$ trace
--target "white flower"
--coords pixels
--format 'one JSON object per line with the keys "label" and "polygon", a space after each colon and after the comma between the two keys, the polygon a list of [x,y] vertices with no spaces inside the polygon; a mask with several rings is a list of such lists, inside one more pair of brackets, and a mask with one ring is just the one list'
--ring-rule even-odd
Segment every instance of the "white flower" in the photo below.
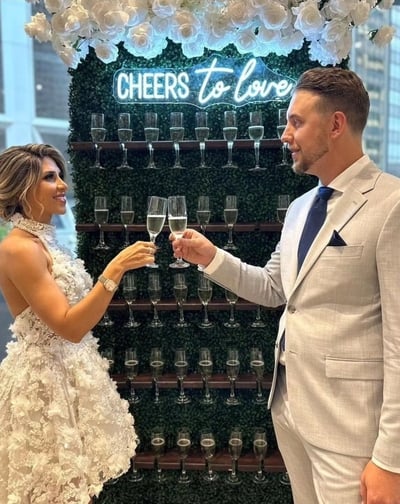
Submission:
{"label": "white flower", "polygon": [[51,40],[51,27],[49,22],[48,22],[44,13],[38,13],[32,17],[31,22],[25,25],[25,31],[30,37],[34,37],[40,42],[46,42]]}
{"label": "white flower", "polygon": [[[181,46],[183,54],[190,59],[202,55],[205,49],[220,51],[232,43],[242,53],[286,55],[302,47],[305,39],[310,45],[310,59],[318,61],[323,65],[339,63],[348,56],[351,49],[351,32],[356,27],[366,24],[373,8],[390,9],[395,0],[263,0],[162,0],[25,0],[29,3],[42,4],[42,12],[38,12],[25,27],[25,33],[41,42],[51,42],[55,51],[65,63],[73,68],[86,57],[89,47],[93,47],[98,58],[106,63],[117,60],[119,42],[133,55],[151,59],[161,54],[167,44],[168,39]],[[395,31],[389,27],[373,30],[370,37],[377,45],[389,43]]]}
{"label": "white flower", "polygon": [[294,27],[303,33],[305,37],[309,39],[313,39],[317,37],[320,33],[324,25],[324,18],[318,8],[317,0],[306,0],[301,3],[299,7],[293,7],[292,9],[293,13],[297,16],[294,23]]}
{"label": "white flower", "polygon": [[388,26],[384,26],[379,29],[380,30],[375,30],[370,34],[370,38],[374,44],[375,44],[380,47],[382,47],[390,43],[394,36],[395,32],[395,28],[393,27]]}

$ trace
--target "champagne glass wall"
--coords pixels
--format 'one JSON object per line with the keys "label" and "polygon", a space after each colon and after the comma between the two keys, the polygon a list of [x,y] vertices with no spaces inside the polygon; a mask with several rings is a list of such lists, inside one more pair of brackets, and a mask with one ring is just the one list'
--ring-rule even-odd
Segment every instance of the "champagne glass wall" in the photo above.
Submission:
{"label": "champagne glass wall", "polygon": [[[173,270],[167,267],[173,259],[166,224],[156,239],[158,250],[156,258],[161,295],[155,306],[162,325],[150,326],[154,313],[149,298],[149,278],[155,271],[148,267],[137,271],[137,298],[133,305],[135,319],[142,324],[136,328],[123,327],[129,317],[121,286],[117,292],[109,311],[115,325],[95,328],[101,351],[112,347],[114,353],[112,374],[123,397],[129,397],[124,366],[125,349],[132,347],[137,350],[139,369],[133,381],[134,388],[141,401],[131,406],[141,443],[134,465],[144,478],[135,484],[125,476],[103,490],[96,504],[144,504],[148,503],[175,504],[185,501],[206,504],[220,501],[261,504],[266,500],[266,488],[251,481],[259,465],[253,453],[254,428],[267,428],[268,452],[263,466],[268,475],[268,504],[287,504],[291,503],[290,488],[278,482],[282,466],[275,465],[277,448],[270,417],[265,405],[255,403],[256,381],[250,365],[250,347],[262,349],[265,368],[263,392],[267,393],[269,375],[272,369],[273,351],[279,311],[262,308],[261,315],[266,327],[249,328],[255,317],[256,307],[239,300],[235,307],[235,317],[241,327],[227,328],[223,324],[229,319],[229,306],[222,287],[212,284],[212,298],[207,307],[212,328],[200,329],[197,325],[203,320],[204,310],[197,293],[199,273],[194,265],[184,271],[189,294],[183,308],[188,327],[176,328],[178,314],[173,292]],[[248,137],[250,106],[237,108],[238,139],[234,142],[233,157],[238,169],[221,169],[227,158],[226,142],[217,150],[206,139],[205,146],[207,168],[199,168],[200,149],[195,137],[195,109],[188,105],[125,106],[118,104],[110,94],[110,84],[114,72],[124,64],[136,65],[137,61],[122,50],[119,61],[101,66],[95,57],[86,59],[84,67],[72,72],[71,99],[71,154],[76,200],[76,215],[79,232],[79,253],[94,278],[103,270],[105,264],[121,247],[124,237],[120,214],[121,195],[130,195],[134,200],[135,220],[129,227],[129,242],[150,239],[145,226],[148,195],[166,197],[177,194],[186,196],[188,228],[197,223],[198,196],[209,195],[211,218],[206,231],[208,237],[221,247],[227,242],[227,228],[222,218],[225,195],[237,195],[239,210],[234,236],[237,253],[247,262],[263,266],[279,237],[279,227],[268,229],[268,223],[276,221],[276,194],[287,193],[293,198],[308,189],[306,177],[296,178],[290,171],[276,168],[281,159],[280,143],[276,136],[277,110],[287,104],[263,103],[264,140],[274,139],[273,148],[260,147],[260,161],[266,170],[248,172],[254,165],[254,148]],[[146,109],[158,112],[159,139],[168,139],[170,111],[183,111],[186,138],[179,144],[181,161],[186,170],[171,170],[176,157],[172,147],[162,150],[156,140],[153,145],[158,170],[146,170],[149,160],[149,149],[144,138],[144,116]],[[90,135],[90,107],[94,102],[98,112],[103,112],[108,141],[116,142],[116,149],[102,147],[100,158],[104,170],[92,170],[95,154]],[[229,346],[237,348],[240,359],[239,376],[235,384],[241,404],[233,407],[224,404],[230,390],[226,372],[226,357]],[[128,158],[133,170],[115,170],[121,163],[121,152],[117,132],[118,113],[131,112],[132,142],[128,142]],[[99,239],[99,227],[94,224],[93,204],[95,195],[107,195],[109,214],[108,224],[104,224],[105,240],[110,250],[93,251]],[[234,426],[240,428],[243,445],[237,466],[240,485],[228,485],[226,481],[231,461],[228,452],[229,435]],[[191,449],[185,462],[185,468],[192,481],[186,485],[177,485],[180,468],[176,442],[178,430],[184,427],[190,430]],[[203,404],[204,384],[198,368],[200,348],[210,348],[214,368],[208,384],[213,402]],[[191,400],[187,404],[176,404],[179,390],[174,362],[175,351],[184,347],[188,363],[187,373],[183,380],[184,392]],[[205,429],[212,433],[215,440],[215,454],[210,460],[211,474],[220,476],[211,482],[202,479],[208,473],[201,451],[201,434]],[[222,139],[223,118],[226,104],[208,109],[209,139]],[[164,368],[157,375],[157,402],[151,363],[151,348],[160,348]],[[152,432],[159,426],[165,440],[165,452],[152,447]],[[158,457],[162,485],[155,485],[154,455]],[[168,63],[180,60],[168,47]],[[251,144],[249,149],[240,149],[240,139],[246,139]],[[192,151],[185,148],[185,141],[196,142]],[[135,149],[135,141],[143,141],[144,149]],[[75,148],[74,144],[87,141],[87,147]],[[154,60],[151,65],[167,65],[161,60]]]}

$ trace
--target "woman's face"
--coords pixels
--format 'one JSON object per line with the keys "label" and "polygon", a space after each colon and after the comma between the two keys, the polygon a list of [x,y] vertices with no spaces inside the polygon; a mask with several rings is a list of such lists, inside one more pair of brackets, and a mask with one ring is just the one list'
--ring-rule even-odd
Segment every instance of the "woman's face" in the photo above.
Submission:
{"label": "woman's face", "polygon": [[44,157],[42,164],[42,170],[41,177],[37,186],[31,188],[27,194],[27,201],[31,207],[31,213],[30,217],[40,222],[46,223],[50,223],[53,214],[64,214],[66,211],[66,193],[68,189],[68,185],[60,177],[60,170],[52,158]]}

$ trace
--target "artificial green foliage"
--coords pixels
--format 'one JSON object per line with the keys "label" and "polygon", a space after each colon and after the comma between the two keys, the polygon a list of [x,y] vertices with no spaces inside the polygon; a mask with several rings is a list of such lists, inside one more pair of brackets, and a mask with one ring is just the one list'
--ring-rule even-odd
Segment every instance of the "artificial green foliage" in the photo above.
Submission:
{"label": "artificial green foliage", "polygon": [[[315,178],[294,176],[290,168],[278,168],[282,153],[279,148],[261,151],[261,163],[268,169],[258,173],[247,171],[254,163],[254,151],[234,150],[233,157],[240,167],[234,170],[221,169],[227,157],[226,150],[205,152],[210,169],[198,169],[199,151],[181,151],[181,161],[187,170],[171,170],[173,152],[155,152],[155,160],[161,170],[144,170],[148,157],[147,152],[129,152],[128,159],[134,170],[115,170],[121,159],[120,150],[101,152],[101,159],[107,170],[93,170],[94,150],[79,151],[71,149],[76,201],[76,218],[78,224],[94,222],[94,195],[107,195],[110,201],[110,223],[120,223],[119,205],[120,195],[131,195],[134,201],[135,223],[145,223],[147,197],[152,194],[163,196],[185,193],[188,206],[188,223],[195,222],[196,201],[199,194],[209,194],[211,202],[211,223],[222,223],[224,197],[228,194],[237,194],[239,204],[238,223],[261,223],[275,220],[276,197],[280,193],[289,193],[292,199],[316,184]],[[215,359],[214,372],[224,373],[227,347],[234,346],[240,350],[241,372],[249,372],[249,350],[253,345],[263,348],[267,373],[273,370],[273,350],[280,310],[262,309],[262,318],[267,324],[262,330],[248,327],[255,317],[255,309],[235,311],[241,327],[234,330],[222,326],[229,316],[228,303],[223,311],[209,311],[209,317],[217,325],[211,330],[202,330],[196,327],[202,316],[201,310],[185,311],[185,317],[191,326],[185,329],[174,328],[178,315],[176,310],[159,312],[164,327],[160,329],[148,328],[152,313],[150,305],[142,312],[135,311],[135,318],[143,324],[138,329],[128,330],[122,326],[127,318],[127,309],[108,310],[115,326],[94,328],[94,333],[99,339],[101,349],[111,346],[115,349],[115,372],[122,373],[125,347],[137,346],[140,362],[139,373],[149,373],[149,356],[151,347],[160,345],[166,357],[166,372],[173,372],[173,353],[175,348],[183,346],[188,351],[190,372],[195,372],[199,347],[209,346]],[[108,141],[117,140],[117,116],[119,112],[131,112],[133,119],[133,140],[144,140],[143,119],[145,110],[153,110],[159,113],[160,140],[168,139],[169,111],[183,110],[185,118],[185,139],[194,139],[194,121],[195,107],[174,105],[120,105],[112,97],[113,74],[123,66],[184,67],[206,59],[211,53],[192,61],[183,59],[179,47],[170,44],[163,54],[153,60],[135,59],[121,48],[119,60],[108,66],[99,61],[92,52],[76,70],[71,70],[72,80],[70,91],[70,142],[90,142],[90,114],[97,111],[105,114]],[[244,452],[251,452],[252,430],[255,426],[267,426],[270,450],[277,448],[269,412],[266,407],[253,404],[254,390],[238,390],[243,404],[229,409],[224,403],[229,389],[211,390],[217,400],[215,404],[206,407],[198,403],[202,390],[188,390],[193,402],[184,407],[174,404],[179,389],[161,390],[161,405],[153,403],[153,391],[147,388],[136,391],[143,398],[133,411],[141,440],[140,451],[150,451],[150,430],[159,423],[165,427],[168,447],[173,449],[178,428],[185,424],[191,429],[194,449],[199,450],[199,431],[205,427],[211,427],[217,439],[217,449],[226,450],[230,427],[240,424],[244,438]],[[112,485],[107,485],[97,501],[103,504],[158,504],[228,502],[233,504],[291,504],[290,487],[279,484],[279,474],[269,474],[270,482],[266,487],[256,485],[251,481],[252,473],[241,473],[242,485],[232,488],[224,482],[224,473],[216,484],[206,484],[197,470],[192,473],[193,482],[186,486],[176,484],[177,471],[169,471],[167,483],[160,485],[154,484],[154,471],[146,470],[143,482],[132,484],[125,475]],[[249,263],[263,266],[274,249],[280,234],[255,231],[251,233],[234,232],[234,242],[239,246],[238,255]],[[95,279],[121,246],[123,237],[119,232],[106,232],[106,240],[112,249],[105,253],[92,250],[98,239],[98,233],[88,232],[79,235],[79,254]],[[256,107],[263,111],[266,138],[276,138],[277,109],[286,107],[287,103],[272,102],[249,105],[238,108],[239,130],[238,138],[247,138],[247,123],[249,111]],[[312,66],[304,49],[287,57],[270,56],[264,60],[271,69],[295,79],[304,70]],[[167,267],[173,258],[167,234],[162,234],[156,239],[160,250],[157,254],[163,289],[162,298],[172,298],[172,270]],[[225,105],[209,107],[210,139],[222,138],[222,118]],[[189,288],[189,299],[197,299],[197,269],[193,266],[185,271]],[[147,282],[148,270],[137,271],[139,286],[138,299],[147,299]],[[221,247],[227,240],[227,232],[211,233],[207,235]],[[215,285],[213,299],[224,299],[224,290]],[[131,240],[148,240],[147,232],[131,234]],[[239,57],[232,48],[227,48],[223,54]],[[122,299],[122,292],[117,292],[114,299]]]}

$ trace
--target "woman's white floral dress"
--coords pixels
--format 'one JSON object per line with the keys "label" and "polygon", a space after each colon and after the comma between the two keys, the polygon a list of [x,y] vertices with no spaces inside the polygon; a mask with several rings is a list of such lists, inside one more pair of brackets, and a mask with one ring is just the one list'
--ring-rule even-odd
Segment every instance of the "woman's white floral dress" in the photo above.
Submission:
{"label": "woman's white floral dress", "polygon": [[[92,496],[99,494],[105,481],[117,477],[127,471],[136,447],[136,436],[127,401],[121,399],[108,373],[108,362],[99,355],[97,341],[90,332],[78,343],[71,343],[51,331],[29,307],[17,316],[10,328],[13,334],[13,341],[8,344],[6,357],[0,365],[0,504],[87,504]],[[72,305],[77,302],[92,288],[92,281],[81,260],[72,258],[70,254],[58,246],[55,239],[55,227],[28,220],[17,214],[12,217],[13,226],[29,231],[42,241],[52,256],[52,275]]]}

